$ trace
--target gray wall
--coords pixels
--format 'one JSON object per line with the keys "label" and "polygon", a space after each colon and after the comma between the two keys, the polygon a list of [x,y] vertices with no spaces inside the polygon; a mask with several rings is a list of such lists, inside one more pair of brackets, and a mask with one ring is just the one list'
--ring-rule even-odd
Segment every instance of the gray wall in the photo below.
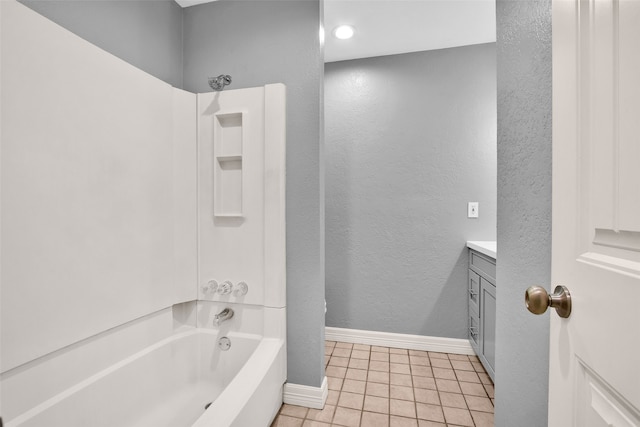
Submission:
{"label": "gray wall", "polygon": [[[332,63],[325,65],[326,165],[326,264],[327,326],[456,338],[467,338],[467,240],[495,240],[496,226],[496,56],[495,43]],[[480,202],[480,219],[467,219],[467,204],[470,200]]]}
{"label": "gray wall", "polygon": [[495,425],[499,427],[547,426],[549,312],[540,317],[529,314],[524,305],[524,291],[530,285],[539,284],[548,288],[550,284],[551,242],[551,132],[552,117],[551,32],[551,1],[497,0],[498,109],[498,228],[497,239],[499,251],[497,274],[496,388]]}
{"label": "gray wall", "polygon": [[94,0],[90,1],[20,0],[27,6],[83,38],[154,76],[178,88],[182,88],[182,8],[172,0],[157,0],[153,1],[137,0]]}
{"label": "gray wall", "polygon": [[324,376],[323,358],[324,350],[324,271],[323,222],[324,201],[322,190],[321,138],[321,92],[323,59],[319,41],[320,3],[316,0],[300,1],[221,1],[184,9],[184,79],[186,91],[209,92],[207,77],[224,73],[232,75],[231,89],[258,86],[279,81],[287,85],[287,272],[288,382],[319,387]]}

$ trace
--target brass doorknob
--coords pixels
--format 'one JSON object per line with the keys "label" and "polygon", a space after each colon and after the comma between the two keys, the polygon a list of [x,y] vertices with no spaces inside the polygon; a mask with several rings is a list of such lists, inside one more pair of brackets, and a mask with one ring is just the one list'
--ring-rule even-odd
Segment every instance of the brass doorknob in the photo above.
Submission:
{"label": "brass doorknob", "polygon": [[537,286],[532,286],[527,289],[525,293],[525,304],[530,312],[538,315],[544,313],[549,306],[555,308],[558,315],[563,318],[568,318],[571,313],[571,296],[569,291],[566,286],[558,285],[555,289],[553,294],[549,295],[543,287]]}

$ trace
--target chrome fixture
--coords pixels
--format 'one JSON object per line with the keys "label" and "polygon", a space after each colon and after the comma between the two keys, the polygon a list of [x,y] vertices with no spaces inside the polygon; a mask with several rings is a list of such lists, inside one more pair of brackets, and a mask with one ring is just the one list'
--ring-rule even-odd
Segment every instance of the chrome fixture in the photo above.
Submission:
{"label": "chrome fixture", "polygon": [[218,342],[218,346],[222,351],[226,351],[230,349],[231,345],[231,340],[227,337],[221,337]]}
{"label": "chrome fixture", "polygon": [[240,297],[246,295],[248,291],[248,285],[244,282],[240,282],[233,286],[233,295],[236,297]]}
{"label": "chrome fixture", "polygon": [[230,308],[226,308],[214,316],[213,322],[214,326],[218,326],[222,323],[230,319],[234,316],[234,311]]}
{"label": "chrome fixture", "polygon": [[232,80],[230,75],[224,75],[222,74],[216,77],[209,77],[208,80],[209,86],[215,91],[221,91],[225,88],[224,87],[230,84],[231,84]]}
{"label": "chrome fixture", "polygon": [[232,291],[233,286],[231,282],[230,281],[226,281],[219,285],[217,289],[217,293],[220,295],[226,295],[231,293]]}

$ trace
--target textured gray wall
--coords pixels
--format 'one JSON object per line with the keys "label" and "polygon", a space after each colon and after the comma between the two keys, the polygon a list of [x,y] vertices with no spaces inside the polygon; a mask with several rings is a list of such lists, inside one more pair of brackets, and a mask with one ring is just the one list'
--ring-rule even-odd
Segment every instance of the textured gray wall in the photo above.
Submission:
{"label": "textured gray wall", "polygon": [[[496,240],[496,57],[495,43],[332,63],[325,65],[326,165],[326,264],[327,326],[466,339],[468,262],[466,240]],[[467,219],[468,201],[479,201],[480,219]]]}
{"label": "textured gray wall", "polygon": [[497,271],[496,391],[495,425],[499,427],[530,427],[547,425],[549,315],[535,316],[527,311],[524,305],[524,291],[529,285],[538,284],[548,287],[550,282],[551,246],[551,137],[552,114],[551,33],[551,1],[497,0],[498,113],[498,228],[497,239],[499,251]]}
{"label": "textured gray wall", "polygon": [[90,1],[54,0],[21,0],[22,3],[46,17],[94,44],[152,75],[178,88],[182,88],[182,8],[172,0],[94,0]]}
{"label": "textured gray wall", "polygon": [[279,82],[287,84],[287,248],[288,382],[319,387],[324,376],[324,283],[323,210],[321,147],[321,92],[323,59],[319,42],[320,7],[318,0],[298,1],[222,1],[185,8],[184,15],[184,79],[186,91],[209,92],[207,77],[220,74],[231,74],[233,81],[230,88],[244,88]]}

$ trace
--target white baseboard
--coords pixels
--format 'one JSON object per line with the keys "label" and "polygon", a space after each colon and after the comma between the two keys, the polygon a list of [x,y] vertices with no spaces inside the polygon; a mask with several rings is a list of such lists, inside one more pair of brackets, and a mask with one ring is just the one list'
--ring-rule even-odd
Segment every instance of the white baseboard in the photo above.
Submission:
{"label": "white baseboard", "polygon": [[464,339],[459,339],[403,334],[371,331],[350,329],[331,327],[325,327],[325,340],[389,347],[416,350],[439,352],[469,355],[476,355],[468,340]]}
{"label": "white baseboard", "polygon": [[328,396],[328,385],[327,378],[325,375],[321,387],[315,387],[289,383],[285,383],[284,386],[283,399],[284,403],[294,405],[317,409],[323,409]]}

